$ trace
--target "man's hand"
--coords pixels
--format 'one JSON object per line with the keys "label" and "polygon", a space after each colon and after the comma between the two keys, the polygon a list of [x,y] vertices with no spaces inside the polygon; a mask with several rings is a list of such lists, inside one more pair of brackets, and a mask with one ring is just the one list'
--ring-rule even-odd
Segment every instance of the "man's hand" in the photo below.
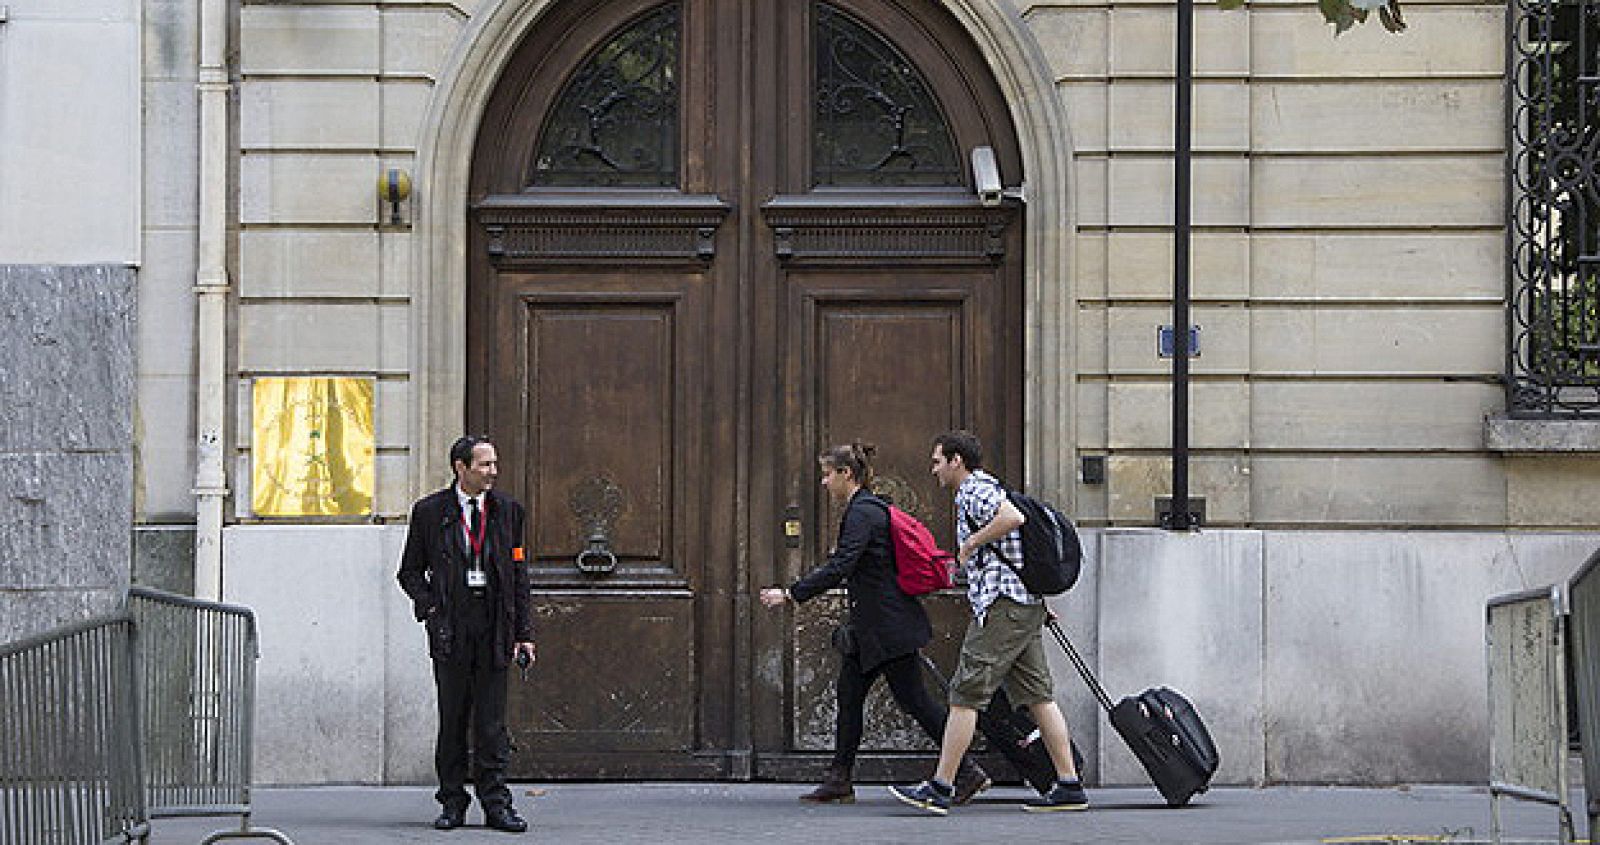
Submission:
{"label": "man's hand", "polygon": [[760,590],[759,598],[763,605],[769,608],[775,608],[784,604],[788,599],[788,595],[786,589],[773,587]]}
{"label": "man's hand", "polygon": [[990,522],[981,529],[972,533],[957,551],[957,560],[963,565],[985,545],[999,540],[1023,525],[1026,519],[1009,500],[1002,502]]}

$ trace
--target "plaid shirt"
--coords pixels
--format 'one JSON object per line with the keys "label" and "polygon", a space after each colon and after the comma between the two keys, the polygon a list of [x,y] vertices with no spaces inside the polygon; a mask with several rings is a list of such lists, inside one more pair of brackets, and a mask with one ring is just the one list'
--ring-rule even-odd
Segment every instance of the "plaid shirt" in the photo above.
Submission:
{"label": "plaid shirt", "polygon": [[[964,567],[968,582],[968,597],[975,616],[981,626],[988,609],[998,597],[1004,596],[1022,604],[1039,604],[1042,600],[1028,591],[1014,570],[996,555],[993,547],[998,546],[1014,566],[1020,567],[1022,559],[1021,530],[1014,530],[992,544],[983,546],[968,559]],[[995,518],[1002,503],[1006,501],[1006,493],[996,478],[984,471],[978,470],[969,475],[959,486],[955,495],[957,539],[961,545]]]}

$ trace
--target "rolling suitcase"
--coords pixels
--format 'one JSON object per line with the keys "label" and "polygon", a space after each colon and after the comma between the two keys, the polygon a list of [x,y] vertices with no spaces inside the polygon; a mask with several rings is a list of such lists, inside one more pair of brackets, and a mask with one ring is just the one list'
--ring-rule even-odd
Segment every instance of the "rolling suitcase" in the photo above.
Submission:
{"label": "rolling suitcase", "polygon": [[1141,763],[1169,805],[1182,807],[1195,795],[1206,791],[1220,759],[1210,734],[1190,702],[1178,692],[1166,687],[1153,688],[1114,703],[1068,639],[1053,616],[1047,625],[1110,718],[1112,725]]}
{"label": "rolling suitcase", "polygon": [[[1025,781],[1042,795],[1048,792],[1056,782],[1057,774],[1037,727],[1025,709],[1013,707],[1005,690],[1001,688],[995,692],[988,707],[978,713],[978,727],[991,749],[1000,752]],[[949,682],[933,661],[926,654],[922,655],[924,666],[948,693]],[[1071,747],[1075,765],[1082,771],[1082,755],[1074,742]]]}

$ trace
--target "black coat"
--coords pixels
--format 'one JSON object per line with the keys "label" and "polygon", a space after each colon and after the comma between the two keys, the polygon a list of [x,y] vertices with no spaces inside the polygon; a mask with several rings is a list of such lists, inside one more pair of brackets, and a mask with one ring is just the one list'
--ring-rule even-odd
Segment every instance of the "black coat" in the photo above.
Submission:
{"label": "black coat", "polygon": [[[412,600],[415,618],[426,623],[431,658],[449,661],[454,655],[455,604],[464,590],[469,554],[461,523],[463,513],[453,485],[419,500],[412,508],[407,539],[397,577],[402,588]],[[524,546],[525,512],[516,500],[491,490],[484,497],[484,566],[491,574],[496,601],[493,662],[498,669],[508,666],[514,643],[533,641],[528,564],[514,559]]]}
{"label": "black coat", "polygon": [[846,581],[849,599],[849,622],[854,632],[862,669],[868,671],[889,659],[916,652],[931,640],[931,626],[921,603],[898,588],[892,552],[886,503],[862,488],[853,495],[842,519],[837,544],[826,563],[794,583],[788,590],[797,602],[803,602]]}

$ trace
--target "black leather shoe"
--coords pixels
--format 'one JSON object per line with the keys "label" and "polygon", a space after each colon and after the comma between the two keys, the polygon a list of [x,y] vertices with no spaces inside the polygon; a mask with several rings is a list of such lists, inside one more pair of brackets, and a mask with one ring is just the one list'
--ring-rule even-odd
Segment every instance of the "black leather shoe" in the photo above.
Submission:
{"label": "black leather shoe", "polygon": [[434,820],[433,827],[438,830],[451,830],[463,826],[465,822],[465,810],[453,810],[447,808]]}
{"label": "black leather shoe", "polygon": [[485,816],[485,825],[493,829],[511,833],[524,833],[527,829],[527,823],[512,806],[486,811]]}

